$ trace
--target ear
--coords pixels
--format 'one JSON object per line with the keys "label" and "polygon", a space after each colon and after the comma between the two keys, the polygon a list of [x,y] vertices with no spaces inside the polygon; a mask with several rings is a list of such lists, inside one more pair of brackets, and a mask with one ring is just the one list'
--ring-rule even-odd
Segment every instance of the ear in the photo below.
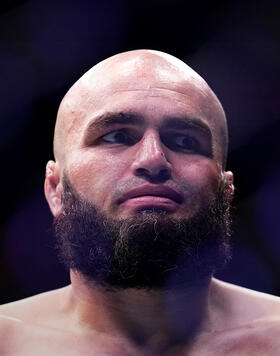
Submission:
{"label": "ear", "polygon": [[51,211],[54,216],[56,217],[61,213],[63,208],[61,200],[62,190],[62,181],[61,183],[62,177],[58,162],[50,161],[47,163],[46,170],[46,174],[44,188],[45,192],[45,196],[48,202]]}
{"label": "ear", "polygon": [[224,173],[224,177],[226,189],[227,195],[229,200],[232,201],[234,194],[235,186],[234,188],[233,179],[233,173],[231,171],[227,171],[225,172]]}

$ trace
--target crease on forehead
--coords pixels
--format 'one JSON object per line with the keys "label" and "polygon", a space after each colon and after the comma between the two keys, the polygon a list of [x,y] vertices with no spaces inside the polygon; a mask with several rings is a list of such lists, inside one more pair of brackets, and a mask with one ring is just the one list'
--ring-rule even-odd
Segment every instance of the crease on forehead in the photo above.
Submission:
{"label": "crease on forehead", "polygon": [[223,109],[218,99],[204,79],[191,68],[180,60],[168,54],[162,52],[150,50],[138,50],[119,54],[104,60],[93,67],[82,76],[70,89],[66,94],[61,103],[58,111],[54,141],[54,152],[56,160],[65,160],[65,147],[69,136],[78,130],[77,122],[87,115],[90,107],[94,107],[95,96],[91,94],[94,92],[98,94],[104,89],[110,87],[112,91],[116,90],[121,91],[129,90],[135,88],[135,82],[140,89],[150,89],[156,84],[157,88],[168,89],[171,83],[177,91],[183,93],[189,87],[193,97],[197,97],[201,95],[207,99],[204,105],[204,110],[209,113],[209,119],[216,121],[217,139],[220,152],[221,159],[225,165],[227,144],[227,128],[226,121]]}

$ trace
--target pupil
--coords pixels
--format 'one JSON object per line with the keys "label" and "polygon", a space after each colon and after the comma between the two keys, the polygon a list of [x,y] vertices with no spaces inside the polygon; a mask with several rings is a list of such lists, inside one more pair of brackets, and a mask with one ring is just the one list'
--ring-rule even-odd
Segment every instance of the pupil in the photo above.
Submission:
{"label": "pupil", "polygon": [[125,135],[122,133],[120,132],[115,135],[115,139],[118,141],[123,142],[125,141]]}
{"label": "pupil", "polygon": [[186,148],[191,148],[193,147],[193,143],[191,139],[189,138],[184,138],[182,141],[182,145]]}

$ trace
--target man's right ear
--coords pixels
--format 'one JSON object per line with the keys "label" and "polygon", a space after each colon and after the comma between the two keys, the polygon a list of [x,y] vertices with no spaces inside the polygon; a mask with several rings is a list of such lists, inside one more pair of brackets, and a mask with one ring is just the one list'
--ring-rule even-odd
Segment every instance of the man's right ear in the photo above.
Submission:
{"label": "man's right ear", "polygon": [[46,166],[46,174],[44,186],[45,196],[49,205],[51,211],[54,216],[56,217],[61,213],[63,208],[61,199],[62,193],[62,189],[61,174],[60,170],[59,165],[58,163],[53,161],[49,161]]}

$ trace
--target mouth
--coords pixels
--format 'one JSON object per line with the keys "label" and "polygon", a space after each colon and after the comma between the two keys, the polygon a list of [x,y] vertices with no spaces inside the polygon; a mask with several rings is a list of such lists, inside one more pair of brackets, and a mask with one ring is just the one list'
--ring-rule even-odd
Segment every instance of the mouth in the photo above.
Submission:
{"label": "mouth", "polygon": [[184,200],[183,196],[172,188],[165,186],[156,186],[146,185],[136,188],[135,188],[126,193],[118,200],[118,204],[122,206],[130,209],[139,211],[142,210],[154,209],[159,210],[164,210],[170,212],[177,210],[180,204],[182,204]]}

